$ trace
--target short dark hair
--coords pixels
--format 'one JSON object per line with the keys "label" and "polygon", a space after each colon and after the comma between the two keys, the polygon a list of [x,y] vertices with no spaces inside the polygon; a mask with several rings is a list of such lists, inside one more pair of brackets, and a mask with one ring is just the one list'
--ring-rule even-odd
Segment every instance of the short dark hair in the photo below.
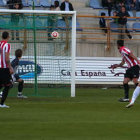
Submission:
{"label": "short dark hair", "polygon": [[2,39],[8,39],[9,37],[9,33],[6,31],[5,30],[2,34]]}
{"label": "short dark hair", "polygon": [[54,5],[51,5],[50,8],[51,10],[51,8],[55,8]]}
{"label": "short dark hair", "polygon": [[17,49],[15,52],[15,56],[18,57],[22,57],[22,50],[21,49]]}
{"label": "short dark hair", "polygon": [[101,14],[101,16],[105,16],[106,15],[103,11]]}
{"label": "short dark hair", "polygon": [[59,7],[59,1],[55,1],[54,4],[55,7]]}
{"label": "short dark hair", "polygon": [[119,40],[118,39],[117,44],[122,47],[123,45],[124,47],[124,40]]}

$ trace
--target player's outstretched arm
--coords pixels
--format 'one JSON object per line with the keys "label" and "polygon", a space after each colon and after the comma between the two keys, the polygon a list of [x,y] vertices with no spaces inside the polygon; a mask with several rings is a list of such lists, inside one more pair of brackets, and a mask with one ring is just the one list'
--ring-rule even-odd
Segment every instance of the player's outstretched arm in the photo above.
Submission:
{"label": "player's outstretched arm", "polygon": [[124,59],[122,59],[122,61],[118,66],[118,67],[122,67],[125,63]]}
{"label": "player's outstretched arm", "polygon": [[125,63],[124,59],[121,60],[123,61],[119,64],[115,64],[110,67],[110,68],[115,69],[115,68],[123,66]]}

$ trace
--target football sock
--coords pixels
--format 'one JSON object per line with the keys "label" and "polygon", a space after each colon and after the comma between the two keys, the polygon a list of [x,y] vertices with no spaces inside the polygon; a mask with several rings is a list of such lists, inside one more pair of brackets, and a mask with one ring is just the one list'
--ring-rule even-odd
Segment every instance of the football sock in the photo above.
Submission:
{"label": "football sock", "polygon": [[23,80],[19,83],[18,88],[18,94],[21,94],[22,93],[24,81]]}
{"label": "football sock", "polygon": [[133,93],[131,103],[134,103],[137,97],[139,96],[140,92],[140,87],[138,86],[137,86]]}
{"label": "football sock", "polygon": [[18,95],[21,95],[22,93],[23,92],[18,92]]}
{"label": "football sock", "polygon": [[2,97],[1,102],[0,104],[3,105],[8,95],[8,93],[10,88],[11,87],[8,86],[4,87],[4,88]]}
{"label": "football sock", "polygon": [[129,85],[127,84],[122,85],[124,86],[124,88],[125,98],[127,98],[128,100],[129,96]]}
{"label": "football sock", "polygon": [[3,91],[1,91],[0,94],[1,96],[3,93]]}

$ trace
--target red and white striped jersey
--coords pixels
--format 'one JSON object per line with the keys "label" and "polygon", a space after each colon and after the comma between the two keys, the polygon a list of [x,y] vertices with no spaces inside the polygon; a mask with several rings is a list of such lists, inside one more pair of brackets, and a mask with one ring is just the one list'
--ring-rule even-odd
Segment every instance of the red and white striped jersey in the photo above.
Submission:
{"label": "red and white striped jersey", "polygon": [[6,52],[10,53],[11,49],[11,45],[6,42],[8,41],[1,41],[0,44],[0,53],[1,57],[0,58],[1,58],[0,63],[0,68],[8,68],[8,65],[6,63],[6,58],[5,54]]}
{"label": "red and white striped jersey", "polygon": [[131,52],[132,51],[124,46],[119,49],[121,50],[119,50],[124,60],[127,64],[129,68],[130,68],[138,64],[136,60],[135,60],[130,56],[129,55]]}

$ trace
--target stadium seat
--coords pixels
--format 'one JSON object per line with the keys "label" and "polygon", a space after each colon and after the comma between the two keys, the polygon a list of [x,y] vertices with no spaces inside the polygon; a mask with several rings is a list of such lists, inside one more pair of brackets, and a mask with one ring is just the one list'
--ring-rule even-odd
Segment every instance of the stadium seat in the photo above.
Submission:
{"label": "stadium seat", "polygon": [[36,18],[35,23],[36,29],[44,29],[44,25],[43,25],[42,21],[41,21],[37,19]]}
{"label": "stadium seat", "polygon": [[99,1],[100,0],[90,0],[89,4],[90,6],[90,7],[98,9],[103,9],[102,5],[101,7]]}
{"label": "stadium seat", "polygon": [[[130,17],[134,17],[132,12],[130,11],[128,11],[128,12],[130,16]],[[134,18],[132,19],[128,18],[128,20],[137,20]]]}
{"label": "stadium seat", "polygon": [[7,5],[7,0],[2,0],[5,6]]}
{"label": "stadium seat", "polygon": [[9,13],[3,13],[3,18],[11,18],[11,14]]}
{"label": "stadium seat", "polygon": [[48,0],[40,0],[40,5],[44,7],[50,7],[50,4]]}
{"label": "stadium seat", "polygon": [[0,0],[0,6],[6,6],[3,1],[4,0]]}
{"label": "stadium seat", "polygon": [[44,23],[44,27],[47,28],[48,26],[48,21],[47,19]]}
{"label": "stadium seat", "polygon": [[140,23],[133,23],[132,27],[133,29],[133,31],[140,32]]}
{"label": "stadium seat", "polygon": [[[79,31],[83,31],[83,30],[80,26],[79,22],[76,22],[76,30]],[[70,29],[72,26],[72,22],[70,22]]]}
{"label": "stadium seat", "polygon": [[[136,17],[140,17],[140,11],[138,12],[136,12]],[[139,21],[140,19],[140,18],[138,19]]]}
{"label": "stadium seat", "polygon": [[31,5],[28,4],[26,0],[22,0],[22,3],[24,7],[29,7]]}
{"label": "stadium seat", "polygon": [[133,30],[131,26],[127,23],[127,28],[129,32],[132,32]]}
{"label": "stadium seat", "polygon": [[[44,23],[44,26],[46,30],[48,27],[48,21],[47,19]],[[58,30],[58,27],[55,27],[54,30]]]}
{"label": "stadium seat", "polygon": [[[115,22],[110,22],[110,28],[112,32],[118,32],[118,28],[117,30],[118,27],[118,24],[114,23]],[[127,27],[129,32],[132,32],[133,31],[128,23],[127,22]],[[130,28],[130,29],[129,30],[129,28]]]}
{"label": "stadium seat", "polygon": [[3,28],[1,27],[6,25],[6,21],[1,19],[0,20],[0,28]]}
{"label": "stadium seat", "polygon": [[25,24],[23,20],[21,20],[19,24],[21,26],[19,27],[24,27],[31,28],[32,26],[30,25],[32,25],[30,21],[29,20],[25,20]]}
{"label": "stadium seat", "polygon": [[42,5],[39,4],[37,0],[30,1],[32,0],[29,0],[28,3],[30,6],[33,6],[33,2],[34,1],[34,6],[36,7],[40,7]]}
{"label": "stadium seat", "polygon": [[110,30],[113,32],[118,32],[118,28],[117,30],[118,27],[118,24],[114,23],[115,22],[110,22]]}
{"label": "stadium seat", "polygon": [[58,28],[62,30],[66,30],[66,24],[64,20],[58,20],[57,24]]}

